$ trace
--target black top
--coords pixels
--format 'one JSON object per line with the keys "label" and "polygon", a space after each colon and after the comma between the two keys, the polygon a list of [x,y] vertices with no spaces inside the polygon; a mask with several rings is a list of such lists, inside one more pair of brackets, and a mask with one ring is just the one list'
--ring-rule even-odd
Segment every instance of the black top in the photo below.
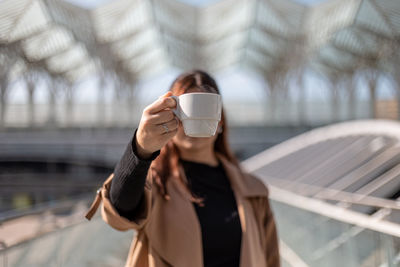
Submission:
{"label": "black top", "polygon": [[[221,163],[216,167],[201,163],[181,160],[189,185],[194,194],[204,199],[204,206],[194,205],[201,226],[204,264],[205,267],[232,267],[239,266],[241,241],[242,231],[237,209],[236,201],[228,179]],[[135,210],[140,204],[143,194],[146,175],[152,161],[159,155],[160,151],[155,152],[149,160],[140,159],[137,155],[135,141],[136,131],[134,136],[120,161],[117,165],[114,171],[114,177],[111,184],[110,195],[111,202],[121,215],[129,219],[135,218]]]}
{"label": "black top", "polygon": [[215,167],[205,164],[181,160],[190,187],[195,195],[204,199],[204,206],[194,205],[201,226],[203,243],[204,263],[205,266],[239,266],[241,239],[241,226],[238,214],[235,197],[227,177],[221,163]]}

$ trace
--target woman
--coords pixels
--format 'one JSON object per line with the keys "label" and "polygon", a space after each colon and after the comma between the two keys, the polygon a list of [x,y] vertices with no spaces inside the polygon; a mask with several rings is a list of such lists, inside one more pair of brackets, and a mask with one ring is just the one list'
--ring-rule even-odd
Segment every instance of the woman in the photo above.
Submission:
{"label": "woman", "polygon": [[219,93],[218,86],[211,76],[201,71],[192,71],[181,75],[173,82],[169,91],[144,109],[139,125],[123,156],[111,176],[107,179],[87,215],[88,220],[92,217],[101,200],[103,199],[102,218],[114,228],[122,231],[130,229],[136,230],[137,234],[131,245],[126,266],[155,267],[175,266],[188,267],[216,266],[221,267],[252,267],[256,266],[271,267],[279,266],[279,256],[277,236],[275,224],[268,200],[268,190],[262,182],[241,170],[237,160],[229,148],[227,140],[227,126],[223,111],[216,135],[204,138],[193,138],[185,135],[181,124],[172,111],[176,105],[175,100],[169,96],[193,92]]}

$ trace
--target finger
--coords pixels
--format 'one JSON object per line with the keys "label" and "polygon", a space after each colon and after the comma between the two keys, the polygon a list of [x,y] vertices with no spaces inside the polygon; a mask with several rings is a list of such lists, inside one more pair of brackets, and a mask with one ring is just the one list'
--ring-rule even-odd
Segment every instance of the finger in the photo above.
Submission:
{"label": "finger", "polygon": [[150,115],[148,121],[149,123],[154,124],[159,124],[171,121],[175,117],[174,113],[170,110],[164,110],[166,111],[161,111],[155,114]]}
{"label": "finger", "polygon": [[174,134],[175,136],[178,130],[178,128],[177,128],[173,130],[168,132],[169,133],[165,133],[161,135],[164,136],[169,136],[170,138],[174,136]]}
{"label": "finger", "polygon": [[[168,122],[157,125],[156,126],[157,129],[155,130],[160,134],[166,134],[177,129],[178,127],[178,123],[176,119],[173,119]],[[167,131],[168,128],[168,133]]]}
{"label": "finger", "polygon": [[178,120],[175,118],[173,118],[173,119],[166,123],[165,123],[168,127],[170,131],[173,130],[177,129],[179,125]]}
{"label": "finger", "polygon": [[149,114],[154,114],[159,112],[167,108],[175,108],[176,104],[175,100],[173,98],[169,97],[163,97],[165,98],[160,98],[156,101],[147,107],[146,109]]}

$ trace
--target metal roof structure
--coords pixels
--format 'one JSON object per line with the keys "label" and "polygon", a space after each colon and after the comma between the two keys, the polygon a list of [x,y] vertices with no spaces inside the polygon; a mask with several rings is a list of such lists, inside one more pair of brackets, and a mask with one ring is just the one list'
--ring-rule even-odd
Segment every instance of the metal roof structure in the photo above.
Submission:
{"label": "metal roof structure", "polygon": [[[296,105],[289,105],[293,110],[285,113],[292,117],[288,120],[309,124],[306,81],[310,75],[322,80],[331,103],[328,107],[330,123],[340,121],[340,96],[348,98],[347,119],[368,118],[400,118],[400,104],[397,95],[400,89],[400,2],[396,0],[331,0],[310,6],[290,0],[223,0],[197,6],[176,0],[123,0],[109,1],[89,8],[78,6],[66,0],[2,0],[0,7],[0,127],[7,127],[14,124],[7,113],[9,93],[16,82],[25,81],[28,96],[26,113],[29,120],[16,124],[31,126],[44,124],[58,126],[65,122],[55,113],[57,103],[64,103],[63,115],[68,126],[78,124],[72,115],[76,101],[77,89],[88,78],[95,78],[98,83],[96,88],[98,112],[97,126],[105,126],[104,104],[106,100],[105,90],[111,88],[114,100],[126,108],[123,112],[130,118],[141,82],[172,70],[204,69],[214,75],[230,68],[254,72],[259,76],[268,101],[263,123],[279,125],[281,119],[279,105],[288,99]],[[35,90],[40,81],[46,84],[48,99],[47,118],[42,117],[39,123],[35,104]],[[378,83],[381,77],[387,80],[392,88],[391,102],[379,103]],[[357,86],[359,80],[365,81],[362,90],[369,98],[361,117],[357,112],[357,106],[360,99]]]}
{"label": "metal roof structure", "polygon": [[174,0],[151,1],[125,0],[112,1],[91,9],[86,9],[61,0],[5,0],[0,3],[0,47],[13,51],[27,63],[38,63],[50,73],[76,81],[95,71],[109,71],[118,73],[126,82],[130,83],[171,66],[183,69],[200,68],[211,71],[217,71],[233,65],[248,67],[259,72],[270,80],[284,75],[291,69],[307,65],[327,75],[355,71],[361,67],[372,68],[395,74],[399,63],[400,3],[396,0],[333,0],[324,2],[311,7],[288,0],[262,0],[244,1],[222,0],[206,6],[195,6]]}

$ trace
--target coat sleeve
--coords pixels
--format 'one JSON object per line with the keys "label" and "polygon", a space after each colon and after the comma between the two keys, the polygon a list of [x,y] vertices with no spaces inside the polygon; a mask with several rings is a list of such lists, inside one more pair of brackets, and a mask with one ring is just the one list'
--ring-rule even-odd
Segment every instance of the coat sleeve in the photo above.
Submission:
{"label": "coat sleeve", "polygon": [[124,231],[132,229],[139,230],[143,228],[147,222],[150,216],[152,201],[152,194],[151,185],[147,184],[144,189],[144,194],[137,210],[135,217],[130,220],[120,215],[111,202],[109,196],[110,187],[113,173],[106,181],[103,185],[101,192],[102,205],[101,212],[102,217],[104,221],[112,227],[117,230]]}

